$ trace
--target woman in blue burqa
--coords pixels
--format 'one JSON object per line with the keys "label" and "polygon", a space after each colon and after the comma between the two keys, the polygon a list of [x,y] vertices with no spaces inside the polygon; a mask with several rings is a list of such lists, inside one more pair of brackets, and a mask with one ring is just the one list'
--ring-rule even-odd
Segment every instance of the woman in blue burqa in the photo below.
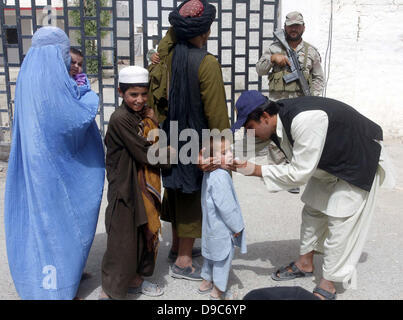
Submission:
{"label": "woman in blue burqa", "polygon": [[69,76],[70,62],[69,48],[70,42],[64,31],[55,27],[42,27],[33,35],[32,44],[21,67],[16,84],[15,105],[11,151],[9,159],[5,197],[5,223],[8,260],[11,273],[17,292],[22,299],[73,299],[76,295],[96,229],[104,182],[104,155],[101,137],[95,121],[99,100],[97,95],[86,86],[78,87],[73,79]]}

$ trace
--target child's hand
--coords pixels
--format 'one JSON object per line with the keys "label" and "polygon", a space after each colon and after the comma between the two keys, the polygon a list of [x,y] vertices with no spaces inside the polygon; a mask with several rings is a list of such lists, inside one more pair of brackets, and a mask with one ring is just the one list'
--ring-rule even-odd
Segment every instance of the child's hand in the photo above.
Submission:
{"label": "child's hand", "polygon": [[158,123],[158,121],[154,111],[151,107],[144,107],[142,111],[142,114],[143,118],[147,117],[151,119],[155,122]]}
{"label": "child's hand", "polygon": [[82,86],[86,84],[86,75],[83,73],[79,73],[81,74],[77,74],[73,76],[73,77],[76,82],[78,86]]}

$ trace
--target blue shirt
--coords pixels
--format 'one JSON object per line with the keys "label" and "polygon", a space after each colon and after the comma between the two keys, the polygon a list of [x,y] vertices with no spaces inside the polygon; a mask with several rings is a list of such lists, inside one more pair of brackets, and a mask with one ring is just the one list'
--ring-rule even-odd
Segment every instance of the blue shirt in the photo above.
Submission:
{"label": "blue shirt", "polygon": [[[228,255],[233,245],[235,245],[241,248],[241,253],[246,253],[246,244],[244,228],[244,223],[240,207],[232,181],[230,174],[226,171],[222,169],[218,169],[212,172],[206,172],[203,177],[201,199],[203,217],[202,226],[202,255],[206,258],[215,261],[220,261],[225,259]],[[232,234],[242,232],[236,239]]]}

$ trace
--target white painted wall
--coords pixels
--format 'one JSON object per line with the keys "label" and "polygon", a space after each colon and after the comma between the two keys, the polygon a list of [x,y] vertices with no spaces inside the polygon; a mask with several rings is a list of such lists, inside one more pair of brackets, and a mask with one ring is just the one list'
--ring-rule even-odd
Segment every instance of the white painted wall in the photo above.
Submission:
{"label": "white painted wall", "polygon": [[[403,0],[333,0],[333,38],[330,76],[328,84],[327,96],[343,101],[353,106],[360,112],[382,126],[385,138],[398,137],[403,137],[403,30],[401,26],[403,19]],[[324,61],[329,34],[328,31],[330,14],[331,0],[282,0],[282,25],[286,14],[291,11],[300,11],[304,16],[306,25],[305,40],[317,47]]]}

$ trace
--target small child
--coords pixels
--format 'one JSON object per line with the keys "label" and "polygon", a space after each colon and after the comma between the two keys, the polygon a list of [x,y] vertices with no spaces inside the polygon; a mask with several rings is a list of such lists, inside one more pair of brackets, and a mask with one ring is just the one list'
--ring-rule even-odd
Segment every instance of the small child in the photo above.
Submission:
{"label": "small child", "polygon": [[204,258],[204,263],[202,269],[201,276],[203,280],[198,290],[201,295],[211,291],[210,299],[215,300],[219,299],[230,300],[234,299],[234,295],[231,291],[227,290],[227,284],[232,260],[236,246],[241,247],[241,253],[246,253],[246,245],[243,219],[240,207],[229,172],[221,168],[225,165],[231,164],[233,160],[229,141],[223,137],[219,138],[210,138],[210,151],[208,155],[220,159],[220,168],[212,172],[205,172],[203,177],[201,198],[203,218],[202,225],[202,254]]}
{"label": "small child", "polygon": [[82,65],[83,67],[83,56],[81,51],[77,49],[73,48],[70,48],[71,64],[70,71],[70,75],[76,82],[78,86],[83,86],[87,84],[89,84],[88,81],[86,74],[82,72],[83,70]]}

